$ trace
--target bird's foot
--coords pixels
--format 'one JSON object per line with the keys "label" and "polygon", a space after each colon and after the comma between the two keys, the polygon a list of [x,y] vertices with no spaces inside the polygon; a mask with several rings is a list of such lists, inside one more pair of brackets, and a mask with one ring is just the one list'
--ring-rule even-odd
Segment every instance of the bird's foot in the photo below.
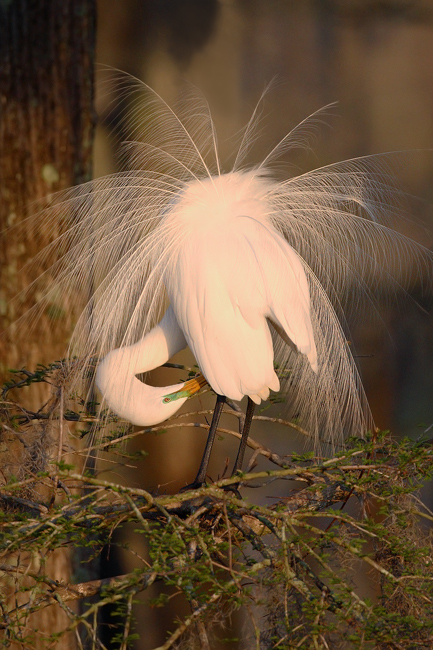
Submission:
{"label": "bird's foot", "polygon": [[239,490],[241,482],[242,475],[241,471],[237,470],[237,471],[233,473],[231,477],[232,479],[237,478],[239,478],[239,481],[223,487],[224,491],[231,492],[235,493],[234,494],[237,498],[241,498],[241,495]]}
{"label": "bird's foot", "polygon": [[242,498],[240,493],[239,490],[239,484],[237,483],[235,484],[228,485],[223,487],[223,490],[227,492],[232,492],[234,495],[235,496],[240,499]]}
{"label": "bird's foot", "polygon": [[180,493],[193,490],[199,489],[203,487],[207,487],[205,482],[197,481],[196,480],[191,483],[183,487],[179,490]]}

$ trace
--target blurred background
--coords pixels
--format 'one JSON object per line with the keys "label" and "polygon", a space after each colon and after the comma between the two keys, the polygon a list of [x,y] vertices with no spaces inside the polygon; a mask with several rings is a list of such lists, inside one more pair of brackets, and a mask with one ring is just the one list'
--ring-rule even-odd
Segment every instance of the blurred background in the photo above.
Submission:
{"label": "blurred background", "polygon": [[[430,248],[433,225],[432,199],[433,159],[433,3],[429,0],[303,0],[147,0],[98,1],[97,62],[134,74],[157,91],[170,104],[175,104],[191,82],[206,95],[216,124],[221,161],[231,157],[240,130],[248,120],[265,86],[275,81],[265,100],[266,130],[255,147],[250,163],[258,162],[270,148],[303,118],[329,102],[338,102],[309,155],[295,157],[295,173],[343,159],[391,151],[413,150],[414,154],[395,158],[398,187],[409,194],[405,208],[418,227],[406,226],[406,232]],[[349,322],[350,336],[377,425],[400,435],[420,436],[433,422],[433,335],[430,292],[421,293],[420,286],[414,286],[413,299],[401,295],[398,300],[377,300],[377,313],[365,311]],[[137,439],[130,449],[144,448],[149,454],[125,479],[146,488],[172,493],[194,477],[205,438],[203,430],[187,428],[171,431],[157,437],[150,434]],[[99,116],[94,167],[96,177],[116,170],[115,154],[110,145],[110,114],[103,95],[98,93],[97,108]],[[162,643],[174,612],[158,612],[154,617],[144,608],[140,615],[140,650]],[[286,429],[254,425],[252,436],[281,454],[304,449],[303,441],[296,440]],[[216,442],[209,473],[215,479],[222,475],[228,457],[234,457],[235,443],[228,437]],[[118,542],[128,544],[139,555],[145,552],[131,530],[123,532]],[[130,562],[131,554],[112,551],[106,561],[108,573],[117,563]],[[173,371],[163,370],[152,378],[156,384],[172,383]],[[249,497],[263,500],[282,493],[281,486]],[[188,402],[188,410],[212,407],[207,395],[196,403]],[[191,365],[194,359],[182,352],[174,361]],[[234,620],[234,635],[241,633],[242,621]],[[274,406],[266,415],[278,413]],[[233,419],[225,423],[234,426]]]}

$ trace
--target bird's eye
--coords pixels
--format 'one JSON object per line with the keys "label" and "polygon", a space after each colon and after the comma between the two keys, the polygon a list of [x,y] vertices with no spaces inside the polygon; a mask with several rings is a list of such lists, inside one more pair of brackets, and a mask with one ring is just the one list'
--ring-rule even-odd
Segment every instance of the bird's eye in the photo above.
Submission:
{"label": "bird's eye", "polygon": [[166,397],[163,399],[163,403],[169,403],[171,401],[170,397]]}

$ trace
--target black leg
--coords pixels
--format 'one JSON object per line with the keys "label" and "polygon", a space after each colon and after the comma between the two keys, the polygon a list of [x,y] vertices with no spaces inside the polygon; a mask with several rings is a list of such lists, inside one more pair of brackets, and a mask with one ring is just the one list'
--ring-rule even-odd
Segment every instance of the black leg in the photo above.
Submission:
{"label": "black leg", "polygon": [[243,427],[241,440],[236,460],[233,469],[232,476],[242,469],[243,460],[246,447],[253,417],[255,407],[255,403],[248,397],[248,401],[247,408],[244,425]]}
{"label": "black leg", "polygon": [[200,466],[196,478],[193,483],[181,489],[183,490],[196,489],[203,486],[205,483],[208,465],[220,417],[226,400],[225,396],[217,395],[217,399],[211,424],[209,430],[206,444]]}

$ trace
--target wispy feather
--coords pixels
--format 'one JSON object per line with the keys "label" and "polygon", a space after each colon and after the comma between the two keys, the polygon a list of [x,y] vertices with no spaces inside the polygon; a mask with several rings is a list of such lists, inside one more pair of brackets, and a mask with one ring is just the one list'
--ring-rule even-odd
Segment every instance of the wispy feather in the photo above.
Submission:
{"label": "wispy feather", "polygon": [[[245,167],[245,159],[258,134],[261,99],[244,131],[232,171],[224,171],[218,155],[216,132],[207,102],[195,91],[190,93],[176,112],[145,84],[119,73],[111,76],[110,91],[115,96],[119,131],[124,139],[121,149],[122,171],[69,190],[55,197],[54,203],[38,217],[47,227],[60,221],[60,235],[39,257],[39,261],[56,251],[58,258],[47,273],[47,286],[39,308],[61,294],[87,300],[72,337],[69,353],[85,358],[102,357],[114,349],[134,345],[158,324],[169,302],[206,378],[217,393],[237,382],[230,396],[237,398],[248,393],[248,380],[254,385],[254,365],[260,365],[263,350],[242,348],[246,341],[230,341],[227,356],[221,352],[231,332],[230,309],[253,327],[262,327],[254,318],[268,319],[265,325],[272,333],[274,361],[286,402],[286,415],[293,418],[316,439],[338,445],[347,435],[362,435],[374,425],[358,373],[341,324],[344,319],[345,296],[350,295],[352,304],[364,301],[371,308],[375,289],[385,280],[390,288],[408,283],[412,271],[396,273],[396,260],[401,270],[408,259],[419,274],[426,267],[431,278],[431,253],[390,227],[401,194],[394,187],[385,156],[373,156],[336,163],[284,180],[272,179],[272,166],[281,156],[306,143],[329,108],[314,113],[275,145],[260,164]],[[310,326],[315,340],[301,341]],[[275,388],[272,378],[267,377],[264,385]],[[295,311],[286,314],[291,300]],[[309,322],[297,322],[308,314]],[[236,375],[238,363],[245,367]],[[297,333],[289,335],[292,324]],[[307,289],[300,287],[305,277]],[[219,342],[213,350],[213,337]]]}

